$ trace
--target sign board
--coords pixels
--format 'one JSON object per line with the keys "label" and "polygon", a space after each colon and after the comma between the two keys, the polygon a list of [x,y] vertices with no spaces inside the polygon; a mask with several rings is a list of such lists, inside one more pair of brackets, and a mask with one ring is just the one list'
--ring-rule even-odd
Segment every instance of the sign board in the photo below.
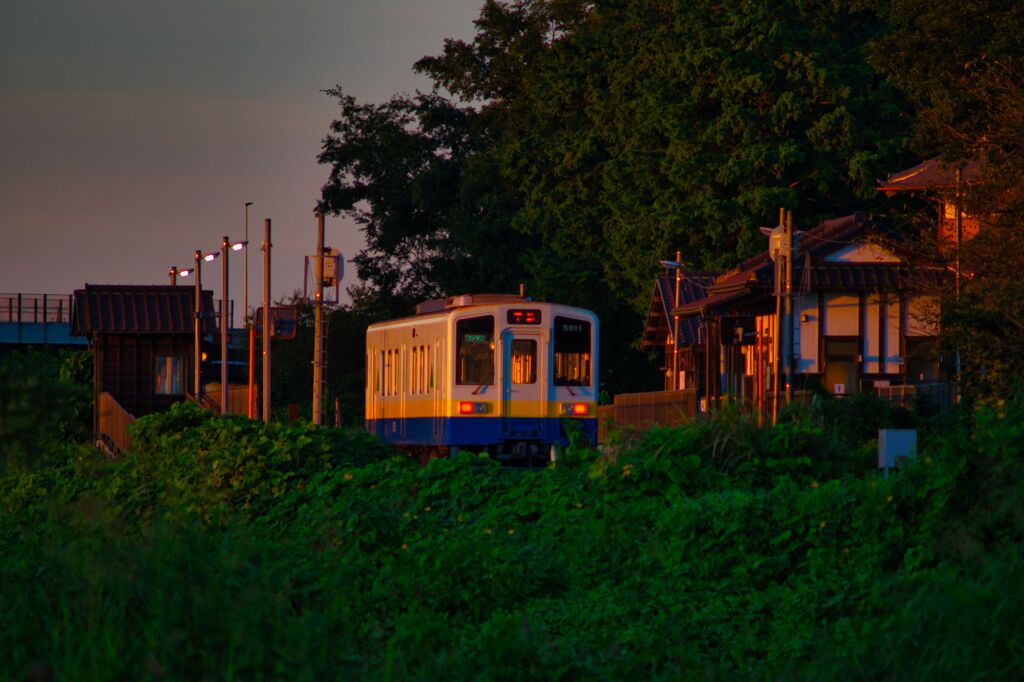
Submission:
{"label": "sign board", "polygon": [[916,429],[879,429],[878,436],[878,468],[888,469],[895,468],[898,464],[900,459],[907,458],[914,458],[916,454]]}
{"label": "sign board", "polygon": [[[295,306],[273,306],[271,309],[272,322],[271,333],[272,338],[283,340],[288,340],[296,338],[297,328],[297,312]],[[261,306],[257,311],[255,324],[257,333],[262,333],[263,323],[263,309]]]}

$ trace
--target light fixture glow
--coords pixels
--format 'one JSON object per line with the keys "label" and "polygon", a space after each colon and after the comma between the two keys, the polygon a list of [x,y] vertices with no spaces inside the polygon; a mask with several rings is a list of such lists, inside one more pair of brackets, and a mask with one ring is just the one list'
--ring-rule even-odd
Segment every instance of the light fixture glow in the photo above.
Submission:
{"label": "light fixture glow", "polygon": [[230,246],[232,251],[239,251],[243,249],[247,246],[248,242],[246,241],[241,241],[230,244]]}
{"label": "light fixture glow", "polygon": [[177,271],[177,273],[179,277],[186,277],[192,274],[192,270],[188,269],[181,269]]}
{"label": "light fixture glow", "polygon": [[219,255],[219,253],[209,253],[204,256],[203,255],[203,260],[210,262],[216,259]]}

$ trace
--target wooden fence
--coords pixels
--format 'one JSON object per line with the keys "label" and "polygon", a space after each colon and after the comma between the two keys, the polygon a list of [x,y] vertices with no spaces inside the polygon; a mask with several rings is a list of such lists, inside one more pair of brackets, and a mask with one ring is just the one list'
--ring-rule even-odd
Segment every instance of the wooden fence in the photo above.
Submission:
{"label": "wooden fence", "polygon": [[599,407],[598,412],[599,428],[598,441],[603,442],[611,425],[624,426],[640,429],[648,428],[652,426],[677,426],[695,419],[697,414],[696,390],[681,390],[679,391],[664,391],[615,395],[613,404]]}
{"label": "wooden fence", "polygon": [[[228,414],[248,416],[248,384],[229,384],[228,392]],[[221,388],[219,383],[211,382],[204,387],[204,398],[209,398],[204,406],[209,407],[219,413],[221,402]]]}
{"label": "wooden fence", "polygon": [[135,419],[133,415],[126,411],[109,392],[102,392],[99,397],[98,412],[98,445],[113,456],[130,449],[131,443],[128,427]]}

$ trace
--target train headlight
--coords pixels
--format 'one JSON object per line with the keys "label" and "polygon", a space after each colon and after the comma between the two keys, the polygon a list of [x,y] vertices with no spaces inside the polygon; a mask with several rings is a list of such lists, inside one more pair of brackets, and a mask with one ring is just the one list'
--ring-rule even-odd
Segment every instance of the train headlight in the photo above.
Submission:
{"label": "train headlight", "polygon": [[589,405],[586,403],[562,403],[562,415],[585,416],[589,414]]}
{"label": "train headlight", "polygon": [[486,414],[489,410],[489,404],[487,403],[463,401],[459,403],[459,413],[464,415],[475,414]]}

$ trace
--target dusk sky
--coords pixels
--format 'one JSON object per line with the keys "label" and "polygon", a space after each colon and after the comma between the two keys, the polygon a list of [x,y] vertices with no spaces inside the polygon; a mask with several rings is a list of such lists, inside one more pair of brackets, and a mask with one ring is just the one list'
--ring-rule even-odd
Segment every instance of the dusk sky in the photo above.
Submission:
{"label": "dusk sky", "polygon": [[[320,144],[338,107],[320,90],[338,85],[361,101],[382,102],[395,93],[430,89],[430,82],[410,70],[415,59],[442,51],[444,37],[470,38],[482,0],[63,0],[4,2],[0,22],[0,293],[67,293],[86,284],[166,284],[169,267],[191,265],[194,249],[217,250],[223,234],[239,240],[244,237],[244,203],[250,201],[249,305],[262,296],[262,219],[273,219],[273,287],[275,299],[302,287],[303,256],[315,251],[315,222],[312,209],[329,170],[315,162]],[[326,242],[352,257],[363,241],[354,223],[328,217]],[[231,254],[231,296],[241,307],[243,256]],[[204,267],[203,285],[220,297],[220,262]],[[353,283],[348,266],[344,286]]]}

